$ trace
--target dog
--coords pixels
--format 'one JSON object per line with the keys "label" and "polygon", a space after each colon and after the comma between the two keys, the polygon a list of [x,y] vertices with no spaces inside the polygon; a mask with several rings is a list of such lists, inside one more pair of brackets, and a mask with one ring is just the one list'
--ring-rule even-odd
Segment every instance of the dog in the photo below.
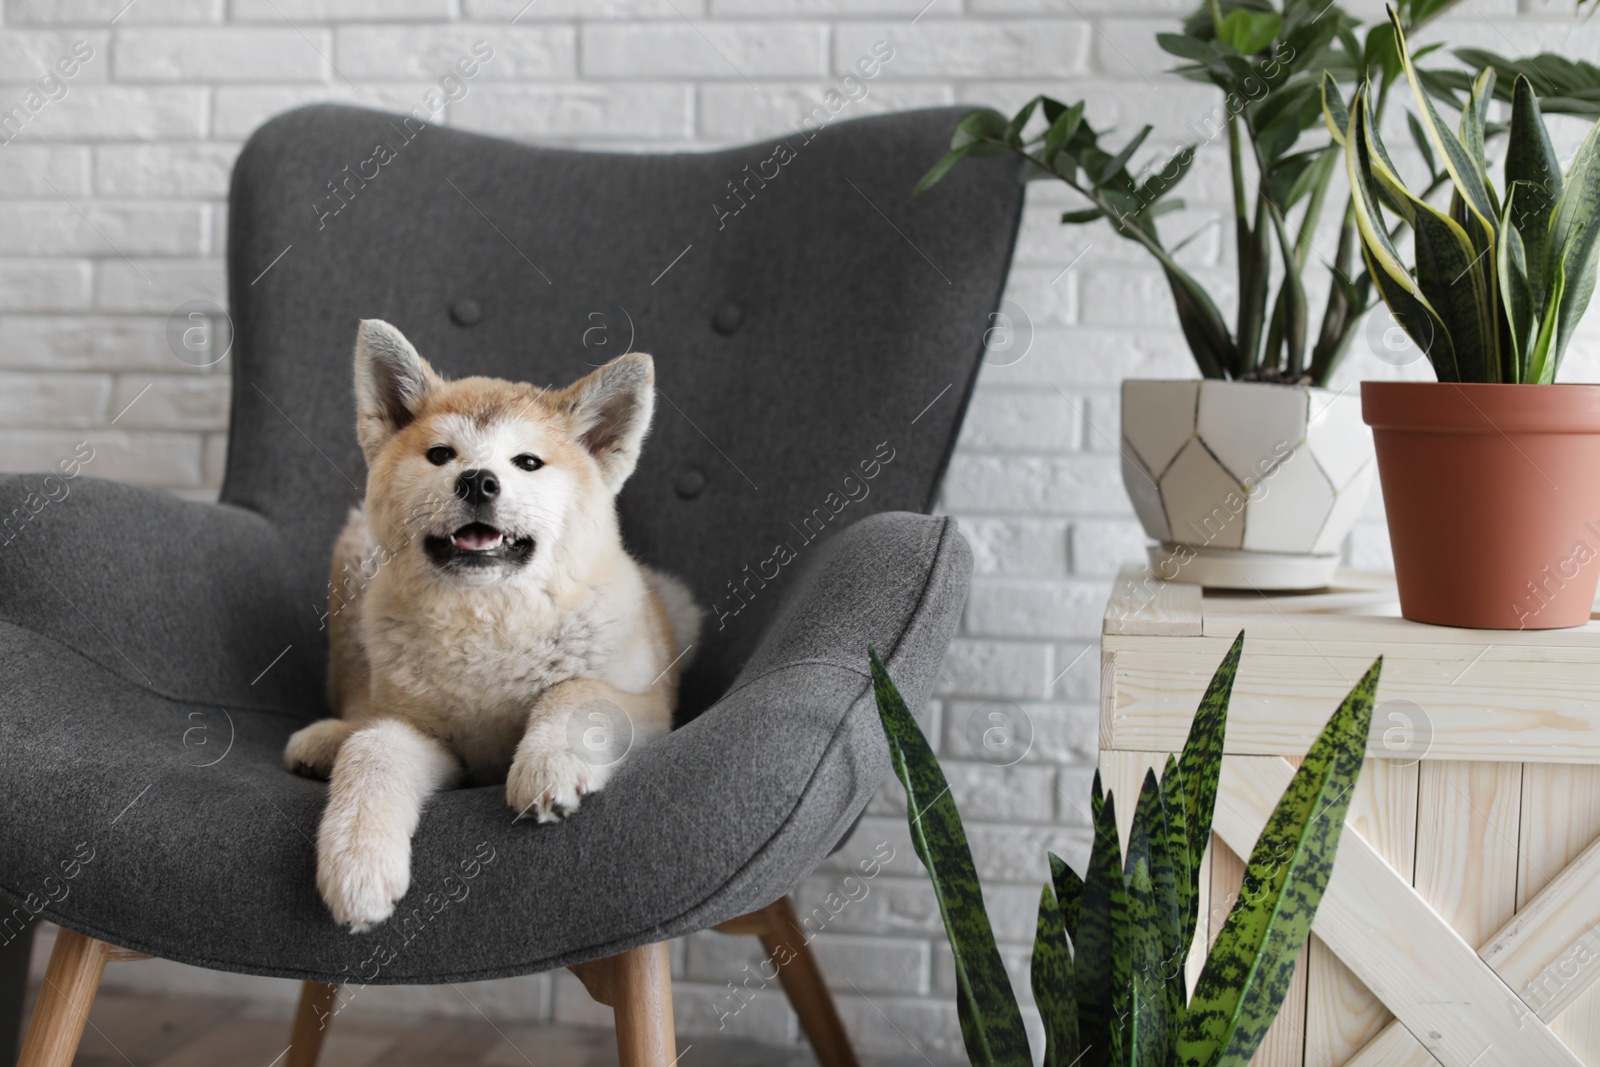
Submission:
{"label": "dog", "polygon": [[478,376],[448,382],[434,371],[398,329],[381,320],[363,320],[354,350],[357,435],[369,469],[364,506],[353,510],[335,546],[330,587],[330,701],[336,715],[293,733],[283,753],[288,770],[331,782],[317,841],[317,886],[336,921],[359,933],[386,920],[409,887],[411,840],[428,797],[456,785],[505,783],[506,802],[518,817],[551,823],[577,811],[583,798],[601,789],[627,753],[669,732],[681,669],[698,636],[700,613],[682,582],[637,563],[623,548],[614,499],[636,466],[653,413],[654,362],[641,352],[621,355],[562,391]]}

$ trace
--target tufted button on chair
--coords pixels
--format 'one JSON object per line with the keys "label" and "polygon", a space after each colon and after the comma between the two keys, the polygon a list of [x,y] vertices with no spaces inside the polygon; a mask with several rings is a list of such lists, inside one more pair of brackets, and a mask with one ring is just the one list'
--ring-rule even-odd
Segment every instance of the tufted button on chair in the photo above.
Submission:
{"label": "tufted button on chair", "polygon": [[[70,1064],[106,960],[139,954],[307,983],[287,1065],[313,1064],[340,984],[461,982],[571,967],[616,1016],[622,1064],[664,1067],[675,1058],[666,940],[717,926],[765,940],[822,1063],[855,1062],[787,894],[845,837],[888,769],[865,663],[875,644],[913,707],[925,700],[964,602],[971,555],[951,520],[927,517],[953,445],[1007,271],[1022,199],[1011,167],[995,160],[959,169],[926,197],[907,196],[920,171],[940,156],[959,111],[937,110],[863,119],[789,137],[790,156],[775,177],[744,168],[774,155],[771,143],[707,154],[619,155],[526,146],[365,110],[319,105],[274,118],[250,139],[236,164],[230,200],[231,428],[221,503],[202,504],[97,478],[94,457],[65,457],[55,474],[0,478],[0,784],[9,818],[0,838],[4,974],[13,1028],[33,922],[45,918],[62,926],[21,1058],[26,1067]],[[433,800],[414,839],[412,887],[388,924],[356,937],[334,924],[314,887],[314,837],[327,786],[285,772],[279,757],[288,734],[325,713],[327,570],[333,538],[365,482],[354,426],[350,352],[359,318],[394,322],[439,370],[562,385],[629,347],[655,355],[659,402],[653,431],[619,504],[626,541],[638,558],[685,578],[708,613],[703,639],[682,685],[678,730],[631,756],[608,787],[559,825],[512,823],[500,787],[455,789]]]}

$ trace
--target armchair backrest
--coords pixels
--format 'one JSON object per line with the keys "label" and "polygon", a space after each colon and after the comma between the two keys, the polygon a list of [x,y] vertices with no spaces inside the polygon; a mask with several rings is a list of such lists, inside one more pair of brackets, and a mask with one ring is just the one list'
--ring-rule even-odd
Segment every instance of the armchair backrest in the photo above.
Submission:
{"label": "armchair backrest", "polygon": [[302,563],[306,607],[324,601],[332,538],[364,491],[365,469],[354,431],[351,354],[358,319],[383,318],[397,325],[444,375],[482,374],[561,386],[630,347],[655,356],[659,391],[654,428],[619,505],[628,546],[643,560],[683,577],[708,611],[704,636],[683,689],[683,711],[691,715],[716,699],[739,670],[816,539],[878,510],[931,508],[968,400],[1009,263],[1023,196],[1011,166],[997,160],[962,166],[927,196],[908,197],[917,176],[944,151],[958,108],[867,118],[711,154],[608,154],[526,146],[366,110],[319,105],[282,115],[256,131],[236,163],[230,201],[229,274],[234,339],[232,420],[223,501],[259,510],[284,534]]}

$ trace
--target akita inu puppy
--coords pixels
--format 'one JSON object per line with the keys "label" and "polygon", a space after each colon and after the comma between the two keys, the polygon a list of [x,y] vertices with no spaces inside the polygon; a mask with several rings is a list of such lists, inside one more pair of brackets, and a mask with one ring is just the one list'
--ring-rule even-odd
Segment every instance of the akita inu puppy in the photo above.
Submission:
{"label": "akita inu puppy", "polygon": [[506,801],[517,815],[551,822],[577,810],[584,795],[600,790],[625,753],[668,732],[685,657],[697,638],[700,616],[685,586],[632,560],[621,541],[614,499],[636,464],[653,412],[653,362],[646,354],[624,354],[562,391],[478,377],[446,382],[387,322],[363,320],[354,352],[358,437],[369,468],[364,508],[354,510],[334,549],[330,626],[330,700],[338,716],[296,731],[284,750],[288,769],[332,782],[317,841],[317,886],[336,920],[359,932],[387,919],[409,886],[411,839],[428,796],[458,783],[506,783]]}

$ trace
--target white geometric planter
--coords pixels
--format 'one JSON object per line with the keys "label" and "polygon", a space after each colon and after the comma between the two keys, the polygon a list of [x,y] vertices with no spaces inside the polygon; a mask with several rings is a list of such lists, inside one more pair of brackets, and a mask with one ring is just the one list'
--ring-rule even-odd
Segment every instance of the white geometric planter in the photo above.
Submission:
{"label": "white geometric planter", "polygon": [[1362,421],[1359,395],[1337,395],[1316,387],[1205,379],[1198,381],[1127,380],[1122,387],[1123,482],[1146,533],[1161,544],[1150,547],[1150,560],[1158,578],[1217,587],[1249,589],[1311,589],[1327,585],[1338,566],[1343,541],[1364,506],[1375,468],[1372,436]]}

